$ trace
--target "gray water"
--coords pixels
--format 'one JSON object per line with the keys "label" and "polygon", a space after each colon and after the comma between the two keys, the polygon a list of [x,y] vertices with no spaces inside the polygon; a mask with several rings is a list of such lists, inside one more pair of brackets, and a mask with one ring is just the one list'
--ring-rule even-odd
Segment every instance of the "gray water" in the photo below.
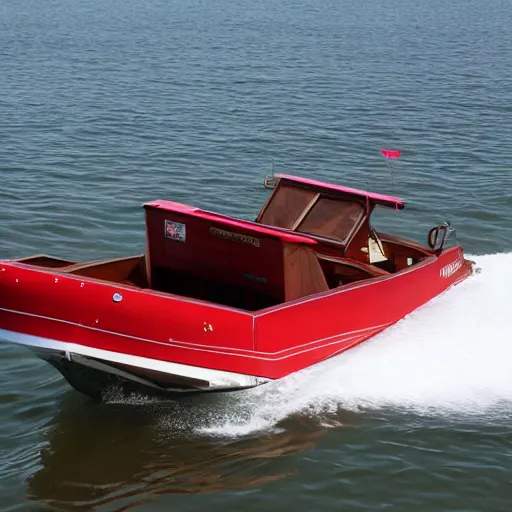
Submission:
{"label": "gray water", "polygon": [[[232,395],[190,399],[179,403],[155,403],[138,396],[126,403],[114,395],[99,405],[78,394],[52,369],[21,348],[0,344],[0,509],[8,511],[160,511],[174,509],[280,510],[509,511],[512,505],[512,330],[509,323],[512,280],[512,2],[505,0],[404,1],[273,0],[149,0],[143,1],[1,0],[0,17],[0,258],[43,253],[79,260],[136,254],[144,251],[143,202],[159,198],[175,200],[246,218],[254,217],[267,195],[261,181],[272,169],[404,197],[411,209],[378,218],[381,226],[424,242],[430,226],[448,219],[456,228],[458,239],[483,272],[428,304],[382,335],[334,359],[256,390]],[[402,156],[390,168],[379,149],[400,149]]]}

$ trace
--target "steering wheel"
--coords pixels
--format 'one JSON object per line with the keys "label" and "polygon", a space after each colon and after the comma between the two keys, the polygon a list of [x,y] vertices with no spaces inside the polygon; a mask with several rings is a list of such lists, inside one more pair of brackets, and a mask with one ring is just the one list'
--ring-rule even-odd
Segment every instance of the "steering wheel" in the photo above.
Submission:
{"label": "steering wheel", "polygon": [[441,252],[444,246],[446,239],[448,231],[449,226],[447,224],[443,224],[432,228],[428,233],[428,244],[431,249],[436,252]]}

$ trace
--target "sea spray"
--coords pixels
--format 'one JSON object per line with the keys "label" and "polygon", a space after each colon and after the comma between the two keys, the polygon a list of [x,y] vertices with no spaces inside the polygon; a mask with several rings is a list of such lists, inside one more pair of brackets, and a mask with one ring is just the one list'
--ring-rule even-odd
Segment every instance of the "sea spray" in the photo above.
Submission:
{"label": "sea spray", "polygon": [[196,430],[210,435],[237,436],[275,428],[287,417],[298,414],[316,417],[321,425],[323,418],[339,410],[359,411],[371,409],[391,408],[424,415],[474,416],[512,417],[512,328],[510,323],[512,290],[512,253],[471,257],[482,271],[423,306],[378,336],[340,355],[280,380],[230,397],[230,414],[221,413],[217,416],[211,410],[205,425],[196,425]]}

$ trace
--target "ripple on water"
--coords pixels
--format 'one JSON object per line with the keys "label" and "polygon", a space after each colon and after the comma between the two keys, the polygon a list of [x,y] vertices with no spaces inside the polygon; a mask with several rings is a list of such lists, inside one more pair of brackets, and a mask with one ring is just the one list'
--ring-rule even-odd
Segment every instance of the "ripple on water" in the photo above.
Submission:
{"label": "ripple on water", "polygon": [[[377,509],[391,504],[395,510],[507,510],[510,502],[510,404],[508,304],[512,242],[512,131],[511,3],[499,0],[414,3],[399,0],[358,2],[295,0],[251,2],[137,1],[0,2],[0,44],[3,66],[0,75],[0,258],[46,253],[77,260],[128,255],[144,251],[143,201],[167,198],[251,219],[267,195],[260,182],[274,169],[402,196],[415,208],[381,218],[385,226],[424,242],[428,227],[448,218],[457,229],[457,237],[483,268],[483,273],[438,299],[377,338],[336,359],[273,384],[237,395],[172,404],[149,403],[139,396],[130,403],[93,404],[71,391],[55,371],[23,350],[0,345],[0,502],[6,510],[149,510],[218,508]],[[378,151],[383,147],[403,151],[391,174]]]}

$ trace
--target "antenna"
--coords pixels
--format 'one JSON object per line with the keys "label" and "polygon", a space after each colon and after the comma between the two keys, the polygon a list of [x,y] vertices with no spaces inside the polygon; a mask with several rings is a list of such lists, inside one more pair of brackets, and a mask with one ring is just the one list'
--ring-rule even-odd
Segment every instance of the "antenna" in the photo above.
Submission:
{"label": "antenna", "polygon": [[270,175],[266,175],[264,179],[264,187],[268,189],[273,189],[275,186],[275,161],[273,157],[272,160],[272,174]]}
{"label": "antenna", "polygon": [[368,217],[370,213],[370,209],[369,190],[369,185],[367,180],[365,180],[366,190],[365,189],[366,195],[366,208],[367,210],[366,214]]}
{"label": "antenna", "polygon": [[382,154],[386,159],[386,164],[390,173],[391,181],[391,185],[392,191],[394,194],[395,188],[393,170],[393,160],[400,158],[401,152],[397,150],[389,150],[384,148],[380,150]]}

